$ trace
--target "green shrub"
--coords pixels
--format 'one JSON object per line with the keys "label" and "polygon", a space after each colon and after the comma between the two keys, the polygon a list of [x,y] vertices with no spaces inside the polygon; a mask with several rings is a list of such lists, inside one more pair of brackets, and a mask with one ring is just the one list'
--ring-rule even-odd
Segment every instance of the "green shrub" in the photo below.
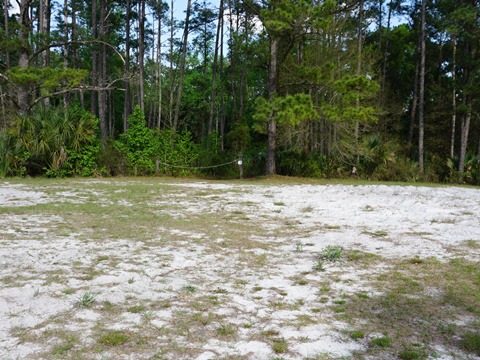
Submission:
{"label": "green shrub", "polygon": [[154,173],[155,169],[155,158],[158,147],[158,143],[153,131],[147,127],[143,112],[137,104],[134,110],[133,114],[129,116],[128,121],[129,127],[125,133],[121,135],[119,141],[116,142],[116,146],[126,159],[129,174],[135,175],[149,175]]}

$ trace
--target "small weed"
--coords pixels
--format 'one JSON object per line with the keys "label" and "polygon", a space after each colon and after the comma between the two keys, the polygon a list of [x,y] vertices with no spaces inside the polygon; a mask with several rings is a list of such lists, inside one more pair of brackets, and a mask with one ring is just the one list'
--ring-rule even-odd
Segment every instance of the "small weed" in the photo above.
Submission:
{"label": "small weed", "polygon": [[334,312],[338,314],[346,312],[346,311],[345,307],[341,306],[333,306],[332,309]]}
{"label": "small weed", "polygon": [[128,341],[129,341],[129,336],[126,332],[118,330],[114,330],[107,333],[103,335],[98,339],[98,343],[108,346],[118,346],[124,344]]}
{"label": "small weed", "polygon": [[225,337],[234,335],[236,332],[236,330],[234,326],[230,324],[225,324],[227,325],[223,325],[216,329],[216,332],[218,336]]}
{"label": "small weed", "polygon": [[285,203],[283,202],[274,202],[274,205],[277,206],[285,206]]}
{"label": "small weed", "polygon": [[321,251],[320,258],[322,260],[326,261],[335,262],[339,260],[342,256],[344,250],[343,247],[339,246],[331,246],[329,245]]}
{"label": "small weed", "polygon": [[254,292],[257,292],[262,290],[264,289],[260,286],[255,286],[253,289]]}
{"label": "small weed", "polygon": [[181,289],[185,292],[192,293],[196,291],[198,289],[194,286],[192,285],[188,285],[186,286],[185,286]]}
{"label": "small weed", "polygon": [[350,337],[354,340],[362,339],[366,336],[365,335],[363,331],[353,331],[350,333]]}
{"label": "small weed", "polygon": [[275,339],[272,344],[272,350],[277,354],[281,354],[287,352],[288,348],[288,345],[287,341],[283,338],[277,338],[279,339]]}
{"label": "small weed", "polygon": [[268,337],[277,336],[281,333],[277,330],[273,329],[268,329],[270,330],[266,330],[261,333],[261,335]]}
{"label": "small weed", "polygon": [[313,211],[313,207],[312,206],[308,206],[303,208],[302,207],[301,212],[306,213],[312,212]]}
{"label": "small weed", "polygon": [[296,243],[295,247],[295,251],[296,253],[300,253],[303,252],[303,244],[301,243]]}
{"label": "small weed", "polygon": [[306,279],[302,279],[298,281],[297,284],[303,286],[308,284],[308,281]]}
{"label": "small weed", "polygon": [[346,303],[346,300],[342,299],[340,300],[334,300],[333,303],[338,305],[342,305]]}
{"label": "small weed", "polygon": [[95,297],[92,293],[88,292],[86,292],[78,299],[77,304],[78,306],[83,307],[88,307],[92,305],[95,301]]}
{"label": "small weed", "polygon": [[133,313],[140,313],[145,311],[146,309],[146,307],[142,305],[136,305],[127,309],[128,312]]}
{"label": "small weed", "polygon": [[96,261],[98,262],[105,261],[109,259],[109,257],[105,255],[97,257]]}
{"label": "small weed", "polygon": [[359,292],[355,294],[358,298],[362,299],[366,299],[369,298],[369,295],[363,292]]}
{"label": "small weed", "polygon": [[378,337],[380,338],[375,338],[370,341],[370,344],[373,346],[381,348],[385,348],[389,347],[391,343],[391,339],[388,337]]}
{"label": "small weed", "polygon": [[128,284],[133,284],[135,280],[133,277],[128,280]]}
{"label": "small weed", "polygon": [[63,292],[63,294],[68,295],[74,294],[75,292],[75,290],[70,288],[69,289],[65,289]]}
{"label": "small weed", "polygon": [[108,311],[112,309],[113,309],[114,305],[113,303],[107,300],[103,302],[102,310]]}
{"label": "small weed", "polygon": [[318,260],[314,267],[312,268],[316,271],[321,272],[325,271],[324,264],[325,263],[321,260]]}

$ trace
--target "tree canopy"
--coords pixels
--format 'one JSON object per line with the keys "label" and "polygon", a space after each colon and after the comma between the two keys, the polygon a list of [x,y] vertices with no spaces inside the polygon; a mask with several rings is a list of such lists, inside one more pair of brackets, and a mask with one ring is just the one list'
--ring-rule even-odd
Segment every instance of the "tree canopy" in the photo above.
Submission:
{"label": "tree canopy", "polygon": [[[222,164],[243,156],[246,175],[274,174],[329,177],[350,176],[355,166],[355,176],[372,179],[479,183],[480,179],[480,142],[479,75],[480,3],[476,0],[348,0],[301,0],[187,1],[181,9],[177,3],[155,0],[63,0],[1,0],[0,14],[0,175],[42,174],[51,176],[174,173],[172,165],[184,165],[183,173],[217,164]],[[212,175],[235,176],[235,164],[207,172]],[[179,148],[189,149],[181,157]]]}

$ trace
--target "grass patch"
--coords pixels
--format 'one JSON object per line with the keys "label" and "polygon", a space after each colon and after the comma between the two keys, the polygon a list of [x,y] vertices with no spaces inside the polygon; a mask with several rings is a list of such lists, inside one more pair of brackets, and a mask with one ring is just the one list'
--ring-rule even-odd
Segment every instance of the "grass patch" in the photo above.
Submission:
{"label": "grass patch", "polygon": [[323,249],[322,250],[320,254],[320,260],[325,261],[335,262],[340,260],[342,256],[344,251],[343,247],[339,246],[331,246],[329,245]]}
{"label": "grass patch", "polygon": [[365,333],[362,331],[356,330],[358,331],[353,331],[350,333],[350,337],[354,340],[363,339],[365,337]]}
{"label": "grass patch", "polygon": [[114,330],[106,333],[102,335],[98,338],[98,342],[99,344],[111,347],[118,346],[122,345],[126,343],[130,340],[130,335],[128,332],[119,330]]}
{"label": "grass patch", "polygon": [[462,348],[463,348],[467,351],[475,354],[480,357],[480,333],[467,333],[462,336],[461,343]]}
{"label": "grass patch", "polygon": [[287,352],[288,350],[288,344],[286,339],[282,338],[278,338],[273,341],[271,346],[273,351],[277,354],[282,354]]}
{"label": "grass patch", "polygon": [[139,313],[144,312],[146,311],[146,307],[142,305],[134,305],[136,306],[129,307],[127,310],[128,312],[133,313]]}
{"label": "grass patch", "polygon": [[388,337],[377,337],[379,338],[375,338],[370,341],[370,345],[376,347],[382,348],[386,348],[390,346],[391,342],[391,339]]}

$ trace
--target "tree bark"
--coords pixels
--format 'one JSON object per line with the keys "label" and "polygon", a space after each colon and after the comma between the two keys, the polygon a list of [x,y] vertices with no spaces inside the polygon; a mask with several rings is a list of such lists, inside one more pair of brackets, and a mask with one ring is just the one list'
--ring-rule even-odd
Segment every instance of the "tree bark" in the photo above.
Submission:
{"label": "tree bark", "polygon": [[[278,52],[279,38],[273,34],[270,40],[270,57],[268,77],[268,84],[269,98],[272,99],[276,96],[277,88],[277,72]],[[276,164],[275,160],[276,150],[276,135],[277,131],[275,119],[273,115],[268,122],[268,127],[267,131],[268,137],[268,143],[266,167],[266,175],[274,175],[276,172]]]}
{"label": "tree bark", "polygon": [[[50,20],[49,0],[40,0],[39,5],[39,12],[38,16],[39,24],[39,32],[43,43],[44,42],[49,41],[48,38],[49,36]],[[45,68],[49,66],[50,54],[50,48],[47,47],[40,55],[41,63],[41,67]],[[45,96],[43,103],[45,107],[50,107],[50,98]]]}
{"label": "tree bark", "polygon": [[451,130],[450,153],[450,158],[454,157],[455,138],[456,126],[456,113],[457,109],[456,96],[456,55],[457,49],[456,38],[454,35],[452,39],[453,44],[452,65],[452,82],[453,86],[452,93],[452,117]]}
{"label": "tree bark", "polygon": [[[101,47],[99,59],[99,70],[98,77],[101,88],[98,93],[98,110],[100,122],[100,126],[102,142],[104,144],[106,144],[108,133],[107,104],[107,92],[105,88],[106,80],[106,45],[102,43]],[[106,20],[107,12],[108,0],[100,0],[100,13],[99,34],[99,38],[103,41],[105,41],[106,31]]]}
{"label": "tree bark", "polygon": [[419,94],[419,133],[418,148],[419,170],[421,174],[424,174],[424,111],[425,89],[425,65],[426,51],[425,34],[426,0],[422,0],[421,13],[421,19],[420,42],[420,63]]}
{"label": "tree bark", "polygon": [[[5,32],[5,36],[8,40],[9,36],[9,10],[8,8],[9,4],[9,0],[4,0],[4,24],[5,22],[4,28]],[[10,58],[9,49],[5,47],[5,64],[7,69],[11,68],[10,67]]]}
{"label": "tree bark", "polygon": [[217,75],[218,58],[219,46],[220,32],[222,28],[223,16],[223,8],[224,0],[220,0],[220,6],[217,27],[215,45],[214,55],[214,59],[212,73],[212,88],[210,102],[210,109],[208,127],[208,134],[212,131],[213,124],[214,110],[216,95]]}
{"label": "tree bark", "polygon": [[157,76],[158,98],[158,115],[157,128],[159,131],[161,127],[162,109],[162,61],[161,42],[161,38],[162,18],[163,12],[159,9],[158,18],[158,30],[157,53]]}
{"label": "tree bark", "polygon": [[[20,68],[28,68],[30,47],[29,40],[29,36],[31,32],[32,22],[30,16],[30,6],[34,0],[20,0],[19,5],[20,18],[21,26],[19,32],[20,43],[19,50],[19,60],[18,64]],[[18,86],[17,95],[19,110],[19,114],[22,116],[27,115],[30,107],[29,94],[29,90],[28,85],[22,84]]]}
{"label": "tree bark", "polygon": [[[63,13],[65,30],[64,28],[64,37],[65,45],[63,49],[63,64],[64,68],[68,68],[68,45],[67,45],[69,41],[68,20],[68,0],[64,0]],[[66,94],[63,94],[63,104],[64,110],[66,113],[68,106],[68,93],[64,93]]]}
{"label": "tree bark", "polygon": [[123,121],[123,131],[126,132],[128,125],[128,118],[131,112],[130,99],[130,86],[131,88],[130,79],[130,32],[131,10],[131,0],[126,0],[126,24],[125,55],[125,93],[124,98]]}
{"label": "tree bark", "polygon": [[[98,83],[98,52],[96,47],[94,45],[92,52],[92,69],[91,78],[92,86],[95,87]],[[98,40],[97,23],[97,0],[92,0],[92,12],[91,17],[92,37],[94,40]],[[97,114],[97,103],[98,93],[92,90],[91,95],[90,113]]]}
{"label": "tree bark", "polygon": [[143,112],[145,112],[145,78],[144,58],[145,56],[145,0],[140,0],[140,8],[139,31],[139,57],[138,61],[139,71],[139,105]]}
{"label": "tree bark", "polygon": [[183,86],[183,81],[185,68],[187,48],[188,40],[189,28],[189,24],[191,8],[191,0],[187,0],[187,7],[184,32],[182,52],[181,59],[180,69],[179,80],[177,91],[177,95],[175,107],[174,119],[174,123],[173,130],[176,131],[178,127],[178,123],[180,110]]}
{"label": "tree bark", "polygon": [[462,183],[464,178],[465,164],[466,155],[467,151],[468,140],[470,125],[472,113],[472,105],[470,101],[466,99],[465,104],[467,108],[467,113],[463,115],[461,123],[461,129],[460,150],[459,163],[458,167],[459,175],[459,180],[458,178],[459,183]]}

